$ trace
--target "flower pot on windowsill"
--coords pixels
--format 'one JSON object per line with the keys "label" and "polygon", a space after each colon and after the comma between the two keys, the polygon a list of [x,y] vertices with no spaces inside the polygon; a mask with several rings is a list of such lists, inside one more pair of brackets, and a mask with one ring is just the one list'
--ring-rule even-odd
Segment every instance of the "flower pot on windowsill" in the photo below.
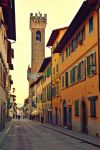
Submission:
{"label": "flower pot on windowsill", "polygon": [[83,43],[82,39],[81,41],[80,39],[78,42],[78,45],[82,45]]}

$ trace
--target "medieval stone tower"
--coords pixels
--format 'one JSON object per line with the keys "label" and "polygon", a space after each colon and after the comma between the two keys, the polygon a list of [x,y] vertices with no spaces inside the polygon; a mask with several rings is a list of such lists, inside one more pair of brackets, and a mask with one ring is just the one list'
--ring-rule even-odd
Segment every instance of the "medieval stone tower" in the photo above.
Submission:
{"label": "medieval stone tower", "polygon": [[43,14],[45,15],[43,17],[42,15],[39,11],[39,13],[35,13],[34,16],[32,12],[30,15],[30,22],[31,38],[31,73],[36,73],[38,72],[41,65],[45,56],[45,30],[47,22],[47,14]]}

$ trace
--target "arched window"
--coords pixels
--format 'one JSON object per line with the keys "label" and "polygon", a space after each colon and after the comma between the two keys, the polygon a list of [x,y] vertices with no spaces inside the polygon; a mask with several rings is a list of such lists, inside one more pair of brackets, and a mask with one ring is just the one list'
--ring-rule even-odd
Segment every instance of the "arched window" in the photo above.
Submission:
{"label": "arched window", "polygon": [[41,33],[42,32],[38,31],[36,33],[36,41],[39,41],[40,43],[41,39]]}

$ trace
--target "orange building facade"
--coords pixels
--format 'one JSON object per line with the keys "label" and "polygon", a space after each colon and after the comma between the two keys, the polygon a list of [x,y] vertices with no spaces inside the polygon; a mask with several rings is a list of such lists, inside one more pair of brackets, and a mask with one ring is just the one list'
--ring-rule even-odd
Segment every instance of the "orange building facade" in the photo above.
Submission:
{"label": "orange building facade", "polygon": [[[100,109],[99,111],[100,105],[100,62],[99,58],[100,54],[100,6],[95,0],[93,1],[85,1],[82,5],[63,36],[58,44],[54,50],[55,56],[58,52],[59,58],[59,71],[61,82],[60,81],[61,93],[61,125],[67,126],[69,129],[73,129],[75,131],[91,134],[90,135],[100,136]],[[52,98],[52,101],[53,105],[52,106],[54,110],[55,104],[54,106],[54,101]],[[58,99],[55,101],[59,101]]]}

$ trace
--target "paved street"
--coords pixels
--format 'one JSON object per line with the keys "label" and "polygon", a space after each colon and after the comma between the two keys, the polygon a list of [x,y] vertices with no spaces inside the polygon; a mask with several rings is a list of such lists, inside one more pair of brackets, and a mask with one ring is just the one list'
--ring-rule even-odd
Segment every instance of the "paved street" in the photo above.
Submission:
{"label": "paved street", "polygon": [[87,144],[79,140],[72,138],[68,136],[52,130],[45,127],[37,124],[25,119],[21,120],[14,120],[13,124],[11,126],[6,139],[5,140],[0,150],[100,150],[100,148],[98,148],[94,146]]}

